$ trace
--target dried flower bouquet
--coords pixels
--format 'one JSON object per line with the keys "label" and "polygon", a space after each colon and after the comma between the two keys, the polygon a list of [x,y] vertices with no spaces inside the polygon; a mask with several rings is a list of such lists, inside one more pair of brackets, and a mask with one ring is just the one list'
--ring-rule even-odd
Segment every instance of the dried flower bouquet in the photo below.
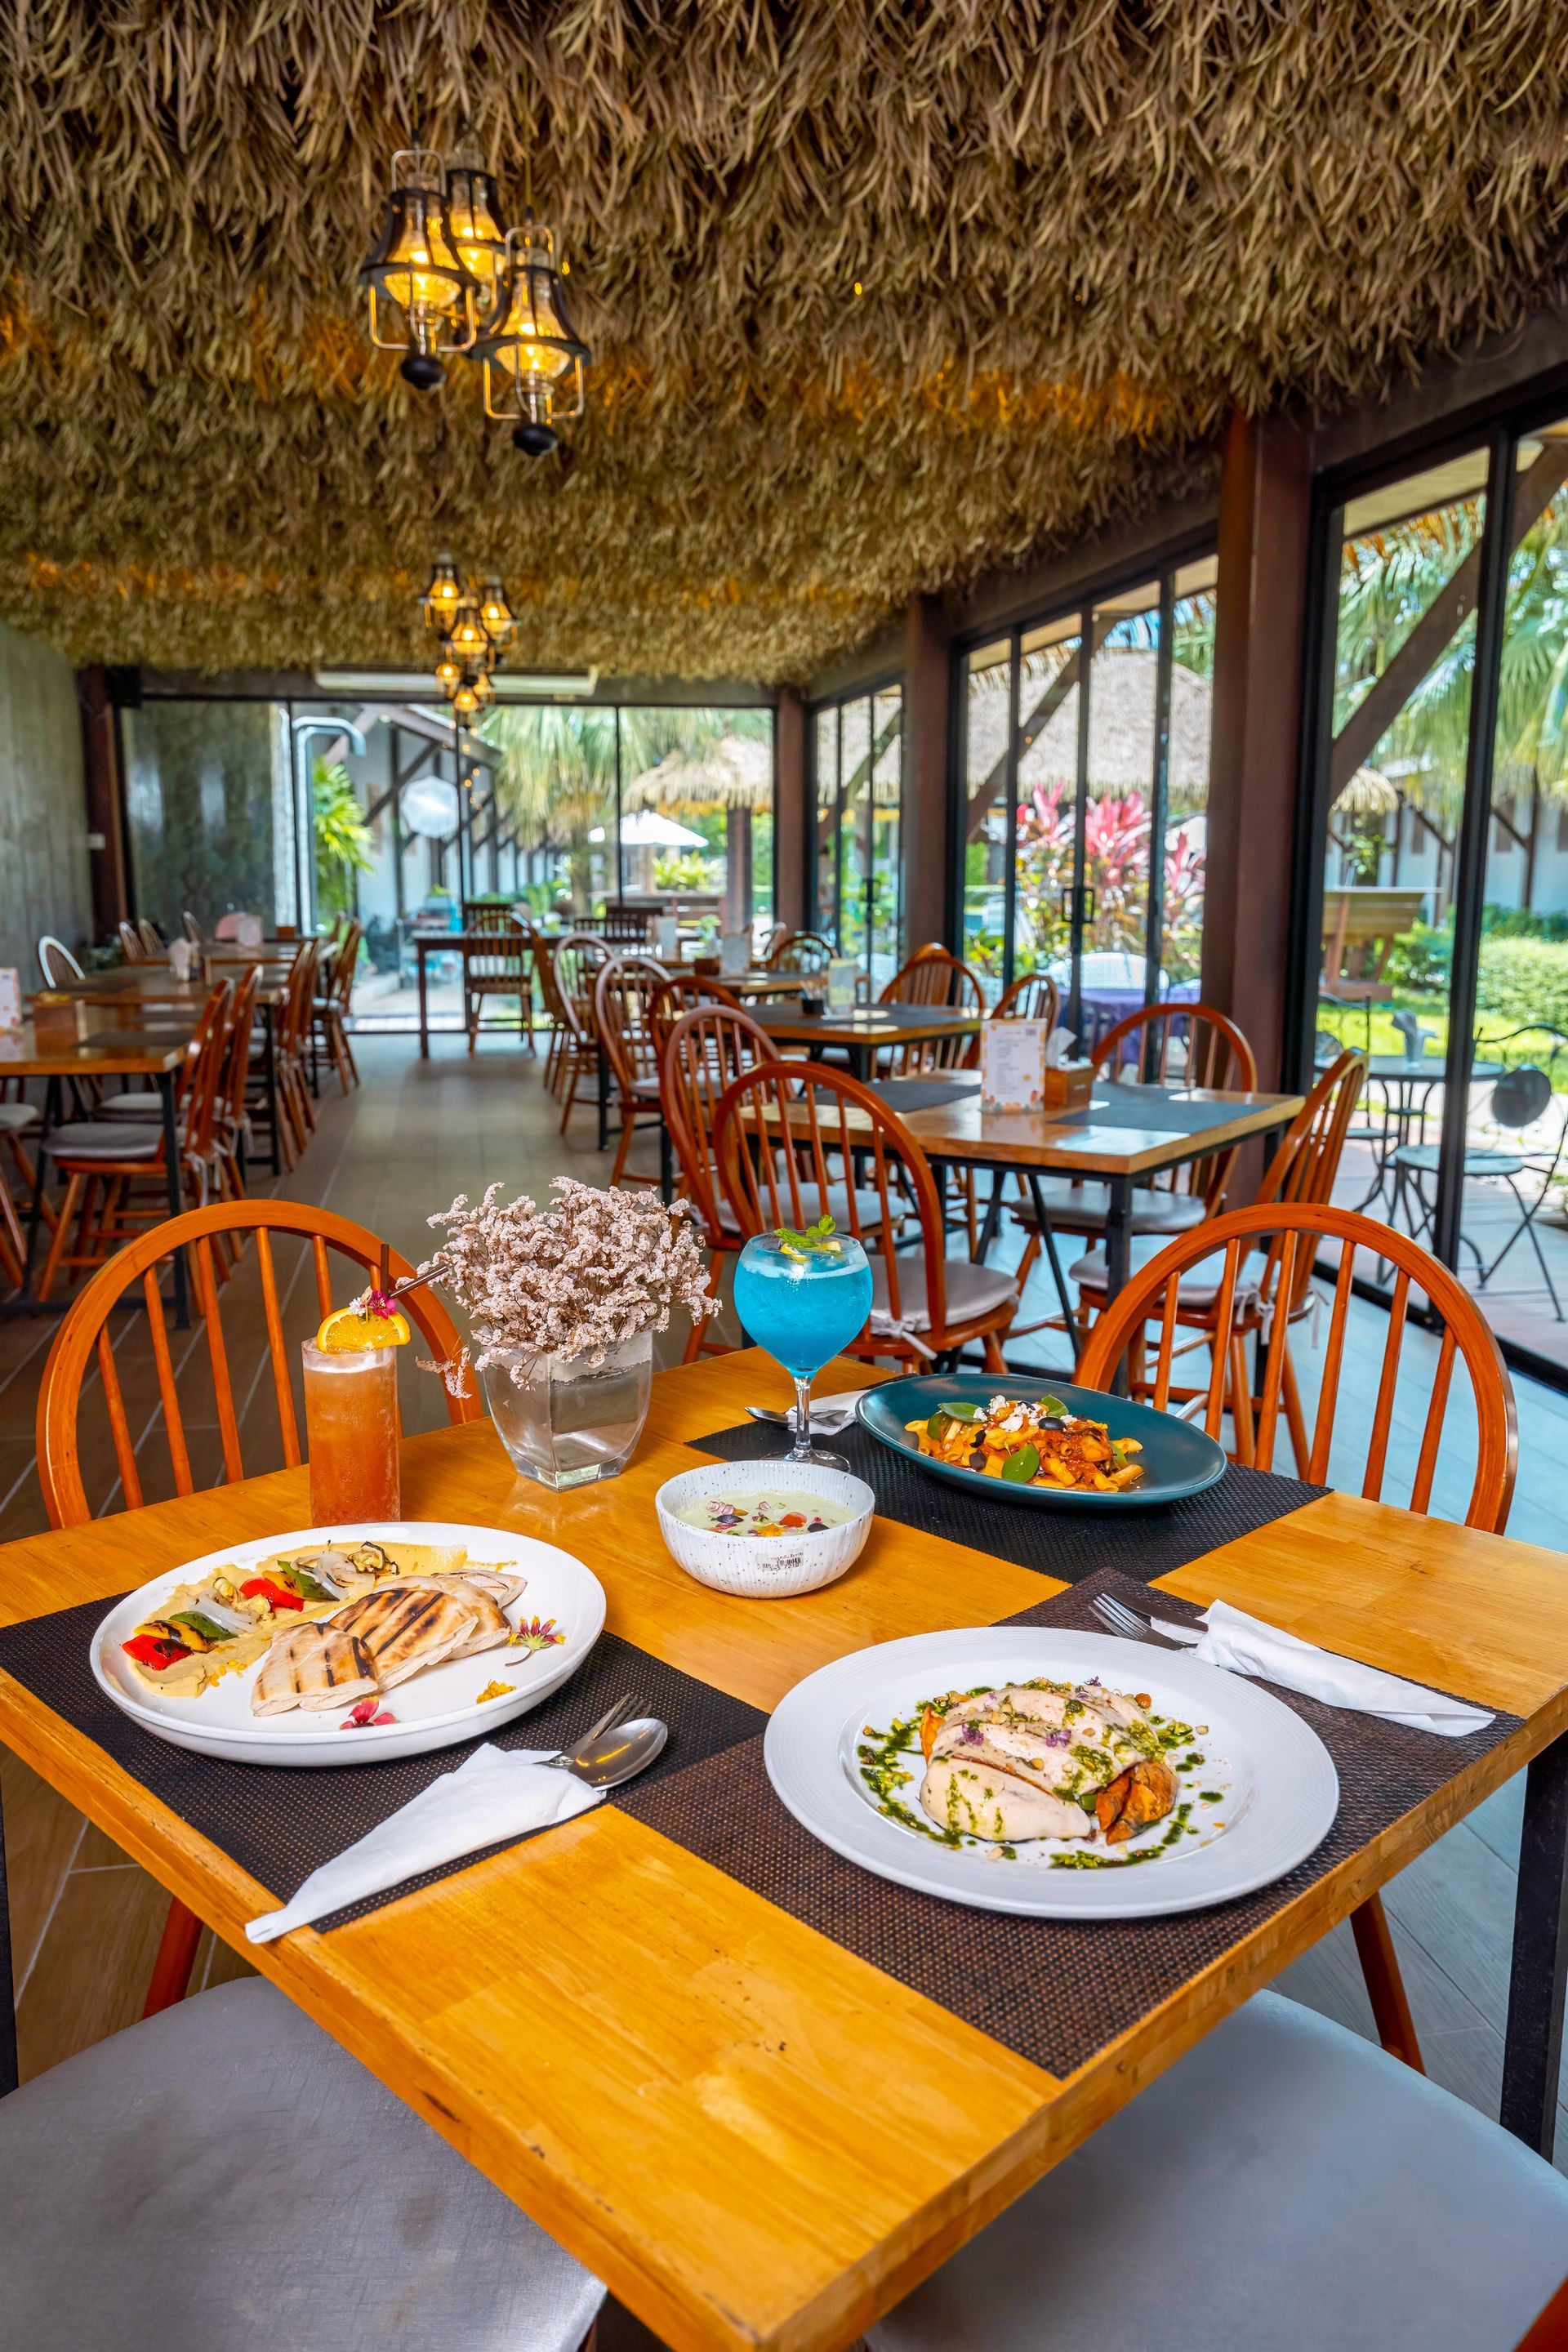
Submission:
{"label": "dried flower bouquet", "polygon": [[[506,1363],[521,1387],[532,1361],[544,1353],[600,1364],[612,1350],[640,1333],[665,1330],[678,1305],[700,1319],[718,1311],[719,1300],[710,1296],[701,1246],[684,1202],[668,1209],[649,1193],[596,1189],[560,1176],[551,1181],[555,1203],[542,1212],[527,1195],[502,1202],[502,1185],[492,1183],[477,1207],[463,1194],[427,1222],[447,1235],[438,1255],[421,1266],[467,1315],[473,1336],[475,1367]],[[460,1389],[467,1349],[447,1374]]]}

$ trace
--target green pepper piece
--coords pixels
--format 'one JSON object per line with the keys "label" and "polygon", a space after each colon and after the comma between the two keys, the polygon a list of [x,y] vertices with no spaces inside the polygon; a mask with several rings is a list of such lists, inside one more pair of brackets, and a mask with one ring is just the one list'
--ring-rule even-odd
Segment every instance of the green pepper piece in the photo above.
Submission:
{"label": "green pepper piece", "polygon": [[1004,1481],[1011,1483],[1029,1483],[1037,1473],[1040,1465],[1040,1456],[1037,1447],[1030,1444],[1006,1454],[999,1475]]}
{"label": "green pepper piece", "polygon": [[334,1597],[302,1568],[279,1562],[274,1580],[299,1594],[302,1600],[312,1602],[331,1601]]}
{"label": "green pepper piece", "polygon": [[209,1643],[221,1643],[236,1638],[233,1630],[219,1624],[197,1612],[184,1612],[174,1614],[167,1622],[174,1625],[188,1627]]}

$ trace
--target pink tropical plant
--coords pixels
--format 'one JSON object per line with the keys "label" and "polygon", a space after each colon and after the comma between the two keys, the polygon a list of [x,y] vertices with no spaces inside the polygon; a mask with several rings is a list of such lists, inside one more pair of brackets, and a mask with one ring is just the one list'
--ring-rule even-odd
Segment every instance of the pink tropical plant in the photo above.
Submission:
{"label": "pink tropical plant", "polygon": [[[1141,954],[1145,938],[1152,811],[1140,793],[1090,799],[1085,814],[1085,880],[1092,895],[1093,915],[1086,929],[1085,946]],[[1067,946],[1064,897],[1073,879],[1076,810],[1065,786],[1038,784],[1017,811],[1016,866],[1018,909],[1042,962]],[[1184,828],[1166,840],[1163,965],[1173,980],[1195,974],[1201,927],[1205,859]]]}

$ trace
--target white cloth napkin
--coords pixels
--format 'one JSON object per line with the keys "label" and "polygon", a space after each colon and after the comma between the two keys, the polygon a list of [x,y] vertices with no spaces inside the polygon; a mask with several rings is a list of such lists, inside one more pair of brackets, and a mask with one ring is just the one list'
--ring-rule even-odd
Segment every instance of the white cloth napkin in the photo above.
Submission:
{"label": "white cloth napkin", "polygon": [[504,1751],[487,1742],[456,1770],[444,1775],[360,1841],[313,1873],[286,1907],[248,1922],[245,1933],[253,1943],[268,1942],[371,1894],[382,1892],[434,1866],[523,1832],[569,1820],[602,1801],[605,1791],[592,1788],[571,1771],[544,1764],[552,1749]]}
{"label": "white cloth napkin", "polygon": [[1345,1710],[1373,1714],[1397,1724],[1456,1738],[1482,1729],[1493,1720],[1490,1713],[1460,1703],[1407,1681],[1322,1649],[1255,1618],[1218,1600],[1206,1612],[1204,1628],[1153,1619],[1156,1631],[1190,1646],[1198,1661],[1244,1675],[1255,1675]]}

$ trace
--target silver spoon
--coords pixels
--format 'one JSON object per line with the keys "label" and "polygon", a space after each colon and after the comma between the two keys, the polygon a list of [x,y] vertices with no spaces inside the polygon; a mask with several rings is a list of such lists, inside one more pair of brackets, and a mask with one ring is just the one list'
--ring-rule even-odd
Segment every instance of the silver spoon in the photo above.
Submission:
{"label": "silver spoon", "polygon": [[610,1788],[626,1780],[656,1760],[668,1741],[668,1727],[658,1718],[639,1717],[584,1738],[574,1748],[548,1759],[548,1764],[567,1769],[594,1788]]}

